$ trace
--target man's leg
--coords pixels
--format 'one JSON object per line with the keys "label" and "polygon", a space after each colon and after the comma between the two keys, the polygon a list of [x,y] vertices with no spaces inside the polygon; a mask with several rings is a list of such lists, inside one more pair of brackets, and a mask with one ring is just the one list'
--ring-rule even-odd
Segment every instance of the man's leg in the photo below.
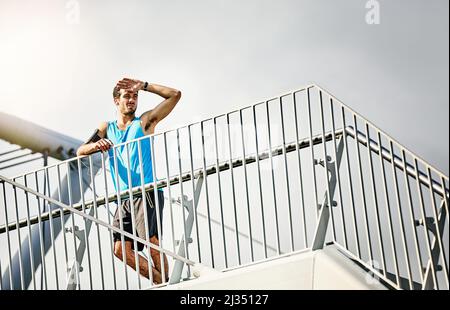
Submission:
{"label": "man's leg", "polygon": [[[127,265],[136,270],[135,257],[135,253],[132,247],[132,241],[125,241],[125,245],[126,261]],[[140,274],[148,278],[149,278],[149,263],[145,258],[138,254],[139,270]],[[123,254],[122,245],[121,241],[115,241],[114,246],[114,252],[115,256],[122,260],[123,260]],[[153,282],[158,284],[162,283],[162,277],[160,272],[154,267],[152,267]]]}
{"label": "man's leg", "polygon": [[[160,253],[161,252],[152,248],[150,249],[151,257],[152,259],[158,272],[162,273],[161,264]],[[169,277],[169,269],[168,262],[167,258],[165,254],[163,254],[164,264],[164,268],[166,281],[168,281]],[[158,246],[159,246],[159,241],[157,237],[156,236],[152,236],[149,241],[154,244]]]}

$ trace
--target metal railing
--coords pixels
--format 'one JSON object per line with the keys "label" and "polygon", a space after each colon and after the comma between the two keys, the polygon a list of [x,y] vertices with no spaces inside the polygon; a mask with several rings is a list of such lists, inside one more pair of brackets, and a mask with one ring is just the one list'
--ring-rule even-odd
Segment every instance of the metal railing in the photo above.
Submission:
{"label": "metal railing", "polygon": [[[152,154],[140,154],[138,173],[143,171],[142,156],[152,156],[153,182],[135,187],[122,192],[115,191],[108,177],[105,154],[98,153],[69,160],[9,179],[2,177],[4,223],[0,227],[0,243],[6,245],[7,255],[0,256],[0,273],[2,277],[2,288],[127,288],[151,287],[154,283],[150,275],[147,286],[143,286],[139,271],[126,266],[126,257],[120,265],[113,254],[112,231],[121,232],[123,245],[125,236],[132,238],[135,249],[138,242],[159,250],[161,263],[163,253],[169,255],[170,284],[192,278],[190,264],[198,262],[216,269],[223,270],[305,249],[316,250],[331,242],[390,287],[400,289],[448,289],[448,177],[431,166],[317,85],[310,86],[234,111],[176,129],[115,145],[112,151],[135,144],[139,147],[146,138],[151,144]],[[158,234],[164,233],[158,248],[111,225],[110,209],[130,198],[142,196],[144,192],[153,192],[157,187],[167,197],[162,217],[156,207]],[[140,258],[136,250],[134,259],[137,266]],[[151,260],[149,248],[142,252]],[[9,216],[13,211],[16,219],[11,221]],[[130,179],[130,163],[126,170]],[[28,196],[35,198],[34,205]]]}

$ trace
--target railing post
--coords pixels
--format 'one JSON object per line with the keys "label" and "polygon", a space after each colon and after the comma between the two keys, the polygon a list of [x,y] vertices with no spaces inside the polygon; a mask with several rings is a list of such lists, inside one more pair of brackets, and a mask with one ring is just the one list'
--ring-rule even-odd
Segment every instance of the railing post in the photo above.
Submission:
{"label": "railing post", "polygon": [[[437,243],[438,238],[437,234],[443,235],[444,231],[444,227],[447,215],[446,209],[444,206],[445,202],[442,200],[438,222],[437,226],[439,227],[439,232],[434,228],[433,223],[429,223],[428,227],[434,235],[434,240],[432,241],[431,252],[431,256],[428,261],[425,269],[424,280],[422,286],[422,290],[426,290],[439,289],[433,285],[432,265],[434,264],[434,266],[438,267],[439,258],[440,254],[440,248],[438,242]],[[424,221],[428,220],[433,222],[436,220],[433,218],[427,218],[417,222],[418,225],[422,225]],[[436,273],[438,270],[435,270]]]}
{"label": "railing post", "polygon": [[[336,206],[335,202],[333,199],[337,181],[336,170],[339,170],[340,164],[341,162],[344,144],[343,141],[344,141],[342,136],[339,140],[337,153],[336,156],[336,160],[333,162],[329,162],[329,157],[328,156],[319,164],[323,165],[325,169],[328,169],[331,176],[327,182],[329,182],[329,187],[330,193],[325,192],[325,196],[323,201],[321,205],[320,205],[318,222],[315,230],[312,247],[313,252],[315,250],[321,249],[324,247],[327,230],[330,217],[331,207]],[[332,201],[328,203],[328,196]],[[335,169],[335,165],[337,165],[337,169]],[[344,206],[339,206],[342,208]]]}
{"label": "railing post", "polygon": [[[200,175],[197,181],[193,200],[186,200],[185,197],[181,197],[181,206],[182,208],[186,207],[188,210],[188,216],[186,220],[186,236],[181,236],[177,255],[184,257],[186,256],[185,249],[184,240],[189,243],[191,233],[194,221],[194,208],[197,209],[199,198],[201,191],[203,183],[204,176]],[[169,284],[175,284],[180,282],[183,269],[184,265],[184,262],[177,260],[174,265],[172,273],[170,277]]]}

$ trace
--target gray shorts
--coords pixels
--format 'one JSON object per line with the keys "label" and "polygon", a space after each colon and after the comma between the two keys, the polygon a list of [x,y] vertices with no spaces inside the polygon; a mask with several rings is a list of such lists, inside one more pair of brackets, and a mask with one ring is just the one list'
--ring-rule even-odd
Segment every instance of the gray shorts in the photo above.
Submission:
{"label": "gray shorts", "polygon": [[[133,198],[134,210],[135,232],[137,237],[147,240],[155,235],[160,240],[158,233],[157,220],[157,213],[155,208],[156,202],[154,198],[154,192],[146,192],[145,194],[146,198],[148,226],[149,231],[147,234],[145,228],[145,222],[144,203],[142,197]],[[114,216],[113,226],[120,229],[120,224],[119,213],[122,217],[124,231],[133,234],[132,216],[131,215],[132,209],[129,198],[128,200],[123,201],[121,207],[118,207]],[[164,195],[162,191],[158,190],[158,197],[161,235],[162,233],[163,214],[164,200]],[[114,241],[121,241],[121,234],[113,232]],[[138,242],[138,251],[141,251],[144,247],[143,243]],[[124,236],[125,241],[132,241],[134,240]],[[134,241],[131,246],[134,248]]]}

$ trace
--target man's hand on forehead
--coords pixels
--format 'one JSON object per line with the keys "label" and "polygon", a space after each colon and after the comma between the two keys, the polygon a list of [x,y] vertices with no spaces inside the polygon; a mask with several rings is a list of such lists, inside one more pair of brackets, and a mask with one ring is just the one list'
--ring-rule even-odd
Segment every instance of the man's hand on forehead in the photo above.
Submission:
{"label": "man's hand on forehead", "polygon": [[120,89],[123,89],[127,91],[136,92],[143,89],[145,83],[139,80],[127,78],[123,78],[122,80],[118,81],[116,86]]}

